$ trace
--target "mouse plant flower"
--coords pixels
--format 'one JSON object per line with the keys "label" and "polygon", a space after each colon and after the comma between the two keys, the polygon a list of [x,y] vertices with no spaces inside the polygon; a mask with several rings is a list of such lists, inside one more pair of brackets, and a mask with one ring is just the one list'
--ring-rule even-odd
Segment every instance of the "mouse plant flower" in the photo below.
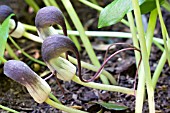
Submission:
{"label": "mouse plant flower", "polygon": [[[24,33],[25,29],[23,25],[24,24],[22,24],[19,22],[18,21],[16,17],[17,16],[12,16],[12,18],[10,20],[10,30],[9,34],[14,37],[17,38],[18,38],[22,37],[23,33]],[[5,19],[12,14],[14,14],[13,10],[8,6],[6,5],[0,5],[0,24],[2,24]]]}
{"label": "mouse plant flower", "polygon": [[80,56],[78,51],[74,43],[67,37],[63,35],[61,35],[55,34],[57,35],[52,35],[46,38],[43,43],[42,46],[42,57],[43,59],[46,63],[49,68],[52,72],[54,75],[56,71],[57,72],[57,76],[58,78],[63,80],[68,81],[72,79],[76,72],[76,69],[74,65],[72,64],[67,60],[63,58],[59,57],[62,53],[69,51],[73,52],[76,56],[78,62],[78,66],[79,74],[81,74],[81,69]]}
{"label": "mouse plant flower", "polygon": [[64,35],[67,36],[67,32],[66,25],[64,19],[64,17],[61,11],[57,8],[53,6],[46,6],[48,7],[41,8],[37,13],[35,19],[35,23],[37,30],[38,33],[41,39],[42,37],[43,41],[44,39],[51,35],[56,34],[55,30],[52,26],[52,25],[56,25],[57,24],[61,26],[63,30]]}
{"label": "mouse plant flower", "polygon": [[51,91],[51,89],[47,82],[44,80],[28,67],[29,66],[24,63],[25,62],[15,60],[11,60],[7,61],[4,65],[4,74],[15,81],[26,87],[29,93],[33,98],[36,102],[41,103],[43,103],[47,99],[49,94]]}
{"label": "mouse plant flower", "polygon": [[49,93],[50,95],[51,90],[50,86],[47,83],[47,82],[40,77],[25,64],[24,62],[15,60],[10,60],[6,62],[5,61],[4,68],[4,74],[15,81],[26,87],[29,93],[34,99],[37,103],[41,103],[45,102],[50,105],[56,108],[66,112],[73,113],[88,113],[83,111],[75,109],[74,109],[70,107],[65,106],[60,103],[55,102],[48,97]]}

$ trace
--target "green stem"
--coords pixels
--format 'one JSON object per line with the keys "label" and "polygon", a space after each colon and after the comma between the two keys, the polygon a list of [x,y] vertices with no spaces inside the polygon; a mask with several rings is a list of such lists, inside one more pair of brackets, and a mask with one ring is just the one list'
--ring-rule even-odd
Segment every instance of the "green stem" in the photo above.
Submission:
{"label": "green stem", "polygon": [[44,41],[39,37],[30,33],[26,32],[24,32],[23,35],[25,37],[36,42],[41,43]]}
{"label": "green stem", "polygon": [[146,33],[146,43],[147,47],[148,57],[150,56],[151,44],[152,46],[154,32],[156,24],[157,16],[157,9],[155,9],[151,12],[150,16],[148,26]]}
{"label": "green stem", "polygon": [[[155,107],[154,96],[154,92],[151,79],[151,75],[149,63],[149,59],[147,50],[146,46],[146,42],[144,32],[141,16],[141,14],[138,2],[137,0],[132,0],[132,2],[134,10],[135,18],[136,20],[137,28],[139,35],[139,40],[141,48],[142,58],[143,58],[142,62],[144,67],[144,71],[146,79],[144,80],[146,80],[146,84],[148,96],[149,108],[150,113],[155,113]],[[141,111],[137,111],[136,109],[136,112],[142,112],[142,108]],[[142,89],[137,89],[140,90]]]}
{"label": "green stem", "polygon": [[[167,43],[166,43],[169,39],[168,33],[165,25],[164,22],[161,11],[160,7],[159,0],[156,0],[156,4],[159,17],[160,21],[161,27],[163,37],[165,52],[166,50],[166,56],[168,61],[169,67],[170,65],[170,58],[169,53],[170,55],[170,50],[167,45]],[[167,41],[166,42],[166,40],[167,40]]]}
{"label": "green stem", "polygon": [[[144,76],[143,64],[141,64],[140,68],[141,70],[139,72],[139,78],[137,91],[136,102],[136,111],[141,111],[142,109],[144,96],[145,90],[144,91],[145,87],[144,89],[145,84],[144,81],[145,81],[145,77],[141,77]],[[157,12],[154,11],[156,10],[153,10],[150,15],[149,23],[146,36],[147,38],[147,50],[150,51],[151,45],[152,43],[154,30],[156,22],[156,18]],[[132,32],[133,37],[135,37],[135,39],[136,39],[136,34],[135,34],[136,29],[134,25],[133,26],[131,25],[135,23],[134,22],[133,17],[129,17],[128,15],[128,20],[130,20],[129,23],[130,23],[130,27],[132,26],[133,29],[131,30]],[[154,43],[158,45],[159,47],[160,45],[155,41]],[[134,40],[133,41],[133,42],[137,43],[137,40]],[[147,53],[150,54],[150,53],[151,52]]]}
{"label": "green stem", "polygon": [[77,110],[78,109],[74,109],[70,107],[65,106],[61,104],[55,102],[48,98],[47,99],[45,102],[50,105],[60,110],[64,111],[68,113],[86,113],[88,112]]}
{"label": "green stem", "polygon": [[0,105],[0,109],[1,108],[7,111],[15,113],[19,113],[19,112],[10,108],[6,107],[2,105]]}
{"label": "green stem", "polygon": [[163,53],[164,49],[160,43],[154,40],[153,41],[153,42]]}
{"label": "green stem", "polygon": [[[84,28],[83,27],[73,7],[70,1],[71,0],[61,0],[67,11],[77,30],[79,31],[80,35],[80,37],[84,45],[89,57],[93,64],[99,67],[100,67],[100,64],[97,58],[90,42],[88,38],[85,34]],[[109,84],[109,82],[107,78],[103,75],[100,75],[100,77],[101,81],[105,84]]]}
{"label": "green stem", "polygon": [[[136,111],[140,111],[142,109],[144,97],[145,89],[144,91],[145,87],[145,77],[141,77],[144,76],[143,65],[142,63],[138,72],[139,74],[139,79],[137,89],[136,96],[137,94],[136,99],[136,106],[135,104]],[[137,34],[136,28],[135,26],[133,17],[131,12],[130,11],[127,15],[130,25],[130,27],[132,34],[133,45],[138,48],[139,48],[139,45],[137,36],[136,32]],[[141,57],[139,53],[135,51],[136,63],[136,65],[138,65],[140,58]]]}
{"label": "green stem", "polygon": [[[131,12],[130,12],[128,13],[127,14],[128,20],[130,24],[130,28],[132,35],[133,45],[137,48],[139,49],[139,45],[137,36],[136,32],[137,34],[136,28],[134,22],[134,20]],[[139,52],[135,51],[133,52],[135,52],[136,64],[137,65],[138,65],[140,58],[141,57]]]}
{"label": "green stem", "polygon": [[7,62],[7,60],[0,56],[0,61],[4,62],[3,63]]}
{"label": "green stem", "polygon": [[26,30],[37,31],[36,27],[32,25],[22,23],[25,29]]}
{"label": "green stem", "polygon": [[[98,5],[97,1],[95,0],[90,0],[91,2],[97,5]],[[85,1],[86,0],[84,0],[84,1]]]}
{"label": "green stem", "polygon": [[80,2],[90,7],[99,11],[101,11],[103,8],[96,4],[90,2],[86,0],[79,0]]}
{"label": "green stem", "polygon": [[10,47],[8,43],[6,43],[6,49],[11,57],[15,59],[15,60],[19,60],[19,59],[14,52],[11,47]]}
{"label": "green stem", "polygon": [[170,12],[170,3],[166,0],[165,0],[163,5],[162,5],[166,10]]}
{"label": "green stem", "polygon": [[153,75],[152,80],[153,88],[157,87],[156,86],[156,84],[158,80],[162,70],[166,62],[166,54],[165,49],[160,59],[156,69]]}
{"label": "green stem", "polygon": [[10,41],[14,44],[15,47],[19,50],[27,57],[31,60],[45,66],[47,65],[43,62],[34,58],[29,55],[19,47],[19,45],[9,36]]}
{"label": "green stem", "polygon": [[83,82],[75,75],[72,80],[73,81],[84,86],[89,87],[96,89],[104,90],[107,91],[111,91],[124,93],[130,95],[134,95],[135,91],[135,90],[123,87],[111,85],[101,84],[100,83],[88,82],[87,83]]}
{"label": "green stem", "polygon": [[56,102],[60,104],[63,104],[51,93],[50,92],[49,97],[55,101]]}
{"label": "green stem", "polygon": [[50,2],[49,4],[48,0],[43,0],[43,1],[46,6],[50,6]]}
{"label": "green stem", "polygon": [[[132,38],[132,34],[130,33],[122,32],[118,32],[102,31],[85,31],[85,34],[88,36],[95,37],[99,36],[104,37],[110,37],[125,38]],[[39,40],[39,39],[37,36],[34,35],[27,32],[25,32],[24,35],[26,37],[29,39],[33,40],[34,42],[34,40],[37,42],[42,42],[42,40]],[[29,25],[25,24],[24,25],[26,30],[36,31],[36,27],[34,26]],[[78,31],[68,30],[67,29],[68,35],[73,35],[80,36],[79,32]],[[163,40],[159,38],[155,37],[153,37],[153,41],[155,42],[155,41],[161,44],[163,44]],[[63,31],[61,30],[56,30],[56,33],[63,34]],[[36,40],[37,38],[38,38],[38,40]],[[30,34],[30,36],[28,35]],[[32,37],[33,35],[33,39]]]}
{"label": "green stem", "polygon": [[33,8],[35,12],[39,12],[38,11],[40,8],[39,7],[34,0],[25,0],[25,2]]}

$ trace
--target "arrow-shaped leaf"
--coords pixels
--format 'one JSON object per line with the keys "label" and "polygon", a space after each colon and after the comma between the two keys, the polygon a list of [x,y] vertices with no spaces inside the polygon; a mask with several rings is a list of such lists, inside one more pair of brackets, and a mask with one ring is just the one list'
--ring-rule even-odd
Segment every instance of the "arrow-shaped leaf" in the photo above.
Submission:
{"label": "arrow-shaped leaf", "polygon": [[[98,28],[100,28],[108,26],[115,24],[120,21],[121,21],[124,16],[129,12],[133,10],[132,1],[133,0],[114,0],[114,1],[105,7],[101,12],[99,17]],[[147,13],[151,11],[155,8],[156,8],[155,0],[139,0],[139,3],[141,11],[142,14]],[[161,4],[162,4],[164,0],[159,0]]]}

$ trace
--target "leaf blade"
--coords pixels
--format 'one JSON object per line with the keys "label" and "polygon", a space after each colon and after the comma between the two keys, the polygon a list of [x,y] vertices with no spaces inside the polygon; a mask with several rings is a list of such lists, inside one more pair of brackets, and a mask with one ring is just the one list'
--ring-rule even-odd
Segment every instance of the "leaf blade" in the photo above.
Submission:
{"label": "leaf blade", "polygon": [[99,17],[98,28],[99,28],[111,25],[116,23],[120,21],[128,11],[130,7],[129,5],[131,4],[131,0],[114,0],[114,1],[105,7],[101,12]]}
{"label": "leaf blade", "polygon": [[[100,28],[112,25],[118,23],[116,22],[120,22],[125,15],[126,14],[131,11],[133,10],[132,1],[130,0],[115,0],[112,2],[104,8],[101,12],[99,17],[98,28]],[[141,8],[141,13],[144,14],[149,12],[156,8],[155,0],[139,0],[140,10]],[[163,4],[164,2],[164,0],[159,0],[160,4]]]}
{"label": "leaf blade", "polygon": [[99,102],[95,102],[95,103],[100,105],[105,108],[111,110],[115,110],[119,111],[120,110],[124,110],[128,109],[128,107],[123,105],[119,105],[118,103],[113,103]]}
{"label": "leaf blade", "polygon": [[0,26],[0,41],[1,39],[0,44],[0,56],[3,57],[4,53],[7,40],[9,31],[10,19],[13,15],[14,17],[14,14],[12,14],[8,16]]}

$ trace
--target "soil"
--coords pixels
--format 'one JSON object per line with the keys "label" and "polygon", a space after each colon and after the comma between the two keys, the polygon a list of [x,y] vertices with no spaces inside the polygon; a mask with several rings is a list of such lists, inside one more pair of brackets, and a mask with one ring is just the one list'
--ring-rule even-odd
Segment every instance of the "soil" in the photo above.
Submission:
{"label": "soil", "polygon": [[[100,101],[109,102],[113,102],[128,106],[128,109],[124,111],[118,111],[103,109],[103,113],[134,113],[135,102],[135,98],[136,97],[120,93],[98,90],[86,87],[73,82],[64,82],[60,80],[59,81],[65,91],[64,96],[61,90],[58,86],[56,82],[56,78],[54,76],[47,81],[52,88],[52,92],[64,105],[71,106],[76,106],[76,107],[91,113],[96,113],[102,107],[94,103]],[[45,103],[41,104],[36,103],[28,93],[26,88],[6,77],[3,73],[3,63],[0,67],[0,104],[16,110],[22,113],[62,113],[62,112],[50,106]],[[128,52],[121,53],[110,60],[104,68],[111,73],[115,77],[118,82],[118,85],[130,88],[133,88],[134,84],[134,77],[136,70],[134,53],[131,51],[126,51]],[[156,113],[170,113],[170,69],[167,63],[166,63],[163,69],[160,77],[157,84],[155,91]],[[12,7],[17,16],[19,21],[29,24],[34,25],[35,14],[29,6],[22,0],[9,0],[5,1],[0,1],[0,4],[6,4]],[[99,14],[98,12],[80,3],[73,0],[73,4],[86,30],[97,30],[97,22]],[[26,52],[36,58],[41,60],[41,44],[29,40],[24,38],[14,40],[26,51]],[[48,69],[47,67],[40,65],[32,61],[26,57],[19,51],[8,41],[10,45],[21,60],[28,64],[36,73],[41,74]],[[90,37],[91,43],[94,45],[113,43],[120,42],[124,42],[132,44],[131,39],[125,39],[98,37]],[[154,44],[151,51],[150,64],[152,73],[153,73],[162,53]],[[99,30],[114,31],[124,31],[128,32],[129,28],[120,23],[117,24],[110,27],[106,27]],[[169,19],[170,13],[164,10],[163,11],[164,19],[168,29],[168,31],[170,30],[169,26]],[[106,52],[99,50],[95,50],[96,55],[101,63],[103,62],[104,54]],[[86,52],[82,46],[81,56],[81,60],[88,62],[90,61]],[[85,76],[93,76],[95,73],[86,69],[82,69],[82,74]],[[159,21],[156,28],[155,36],[161,37],[160,28]],[[147,98],[144,104],[143,113],[147,113],[148,111]],[[100,5],[104,7],[111,1],[103,2],[106,0],[99,0]],[[120,46],[108,53],[110,54],[124,47]],[[8,54],[6,50],[5,55],[6,60],[12,59]],[[46,6],[38,0],[36,0],[40,7]],[[65,17],[69,19],[68,15],[64,11],[63,6],[59,3],[61,6],[64,13]],[[0,113],[1,112],[5,113],[7,111],[0,109]],[[95,81],[96,82],[101,83],[100,79]],[[69,22],[73,25],[70,19]]]}

